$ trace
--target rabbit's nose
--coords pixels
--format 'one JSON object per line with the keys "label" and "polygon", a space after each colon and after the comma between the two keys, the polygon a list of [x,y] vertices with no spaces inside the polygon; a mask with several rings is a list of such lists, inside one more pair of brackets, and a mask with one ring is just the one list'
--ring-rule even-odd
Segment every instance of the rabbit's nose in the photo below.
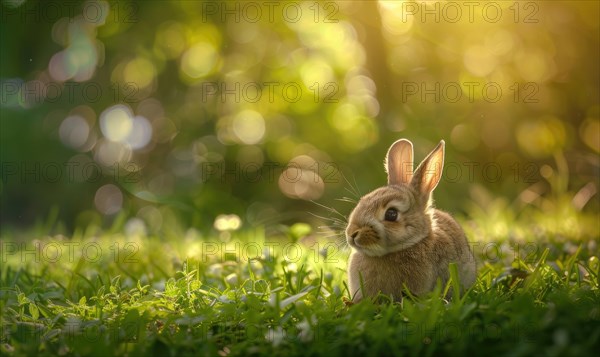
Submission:
{"label": "rabbit's nose", "polygon": [[357,238],[360,232],[360,230],[358,230],[354,231],[351,235],[351,239],[352,237],[353,241]]}

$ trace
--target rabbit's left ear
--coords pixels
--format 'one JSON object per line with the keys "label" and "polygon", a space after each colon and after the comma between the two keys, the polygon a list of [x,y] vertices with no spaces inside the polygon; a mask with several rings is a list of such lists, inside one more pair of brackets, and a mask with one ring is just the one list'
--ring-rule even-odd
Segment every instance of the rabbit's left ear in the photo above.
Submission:
{"label": "rabbit's left ear", "polygon": [[408,139],[400,139],[391,145],[386,156],[385,168],[388,175],[388,185],[401,184],[408,184],[411,180],[413,176],[413,145]]}
{"label": "rabbit's left ear", "polygon": [[442,175],[444,161],[445,147],[445,143],[442,139],[435,149],[424,159],[416,170],[415,169],[413,180],[410,184],[414,187],[423,195],[429,195],[436,187],[441,179]]}

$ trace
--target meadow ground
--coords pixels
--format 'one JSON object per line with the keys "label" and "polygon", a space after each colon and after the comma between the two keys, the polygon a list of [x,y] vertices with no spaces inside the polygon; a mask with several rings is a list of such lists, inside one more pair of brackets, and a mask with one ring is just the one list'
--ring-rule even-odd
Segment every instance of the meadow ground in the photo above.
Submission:
{"label": "meadow ground", "polygon": [[445,289],[454,289],[453,281],[424,297],[406,296],[401,303],[391,303],[382,296],[377,304],[368,300],[349,305],[345,268],[348,251],[343,242],[323,239],[304,223],[278,229],[276,234],[266,234],[261,227],[205,236],[194,230],[174,228],[160,236],[147,235],[135,225],[117,221],[111,230],[82,229],[69,236],[43,236],[44,227],[32,228],[31,232],[2,235],[1,303],[1,355],[128,355],[221,355],[340,355],[436,355],[587,356],[600,349],[600,305],[597,216],[563,210],[551,214],[531,211],[518,217],[499,207],[462,221],[478,259],[478,281],[472,289],[448,302],[441,298]]}

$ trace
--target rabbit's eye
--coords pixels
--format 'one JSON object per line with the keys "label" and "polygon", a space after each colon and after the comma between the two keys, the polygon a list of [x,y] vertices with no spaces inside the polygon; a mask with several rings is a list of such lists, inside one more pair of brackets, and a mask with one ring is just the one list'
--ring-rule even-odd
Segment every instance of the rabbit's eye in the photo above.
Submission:
{"label": "rabbit's eye", "polygon": [[390,208],[386,210],[384,218],[387,221],[396,221],[398,217],[398,211],[394,208]]}

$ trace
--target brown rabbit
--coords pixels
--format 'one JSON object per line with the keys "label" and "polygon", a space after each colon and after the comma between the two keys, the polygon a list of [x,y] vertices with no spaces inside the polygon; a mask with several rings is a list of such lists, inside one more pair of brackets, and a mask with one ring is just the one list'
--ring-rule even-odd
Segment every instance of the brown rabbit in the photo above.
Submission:
{"label": "brown rabbit", "polygon": [[444,157],[444,140],[440,141],[437,147],[428,155],[413,173],[413,147],[411,142],[404,138],[395,142],[388,151],[385,165],[388,176],[388,185],[377,189],[362,197],[349,217],[349,222],[345,232],[347,241],[352,249],[348,265],[349,288],[355,302],[365,297],[374,297],[380,292],[387,295],[392,295],[395,300],[400,300],[404,286],[415,296],[433,290],[438,279],[445,285],[449,278],[449,263],[453,262],[457,264],[459,278],[463,288],[471,286],[476,278],[476,264],[465,235],[459,224],[448,214],[432,207],[431,193],[440,181],[442,172]]}

